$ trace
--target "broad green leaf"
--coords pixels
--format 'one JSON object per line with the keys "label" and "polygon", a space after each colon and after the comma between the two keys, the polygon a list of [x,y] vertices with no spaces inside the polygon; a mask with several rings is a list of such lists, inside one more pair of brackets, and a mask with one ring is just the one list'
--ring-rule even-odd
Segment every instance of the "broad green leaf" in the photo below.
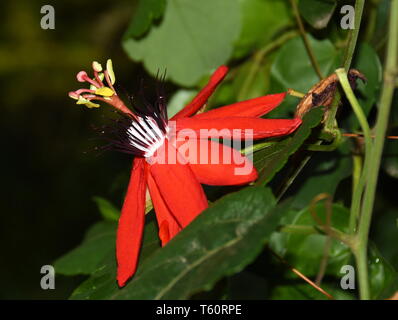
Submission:
{"label": "broad green leaf", "polygon": [[[312,87],[320,81],[319,77],[314,70],[307,52],[301,37],[296,37],[286,42],[275,54],[275,59],[271,68],[271,77],[270,92],[281,92],[286,91],[289,87],[305,94]],[[341,54],[336,50],[331,41],[327,39],[323,40],[317,40],[308,34],[308,38],[313,51],[322,73],[324,77],[330,75],[338,67]],[[282,104],[277,108],[270,112],[268,116],[272,118],[281,118],[290,117],[295,111],[296,107],[299,102],[298,98],[288,96]]]}
{"label": "broad green leaf", "polygon": [[118,221],[120,214],[120,210],[115,207],[111,202],[104,198],[96,196],[97,197],[93,197],[93,199],[96,203],[100,212],[104,219],[112,221]]}
{"label": "broad green leaf", "polygon": [[[288,262],[307,276],[312,277],[316,276],[324,254],[324,250],[327,236],[319,234],[281,233],[277,240],[274,237],[270,244],[279,254],[283,255]],[[348,263],[351,258],[351,251],[347,246],[339,241],[332,239],[328,257],[328,261],[326,274],[341,277],[340,271],[342,266]],[[332,208],[331,223],[332,227],[343,232],[347,230],[349,215],[349,209],[337,204],[333,204]],[[291,225],[296,226],[318,226],[312,217],[308,207],[298,213]],[[318,203],[314,208],[314,210],[321,221],[326,222],[326,211],[324,203]]]}
{"label": "broad green leaf", "polygon": [[294,133],[292,137],[282,142],[284,144],[282,149],[276,145],[264,150],[262,157],[263,161],[261,165],[263,168],[259,174],[259,177],[257,181],[257,185],[265,184],[269,182],[279,170],[281,170],[288,160],[291,154],[297,151],[311,133],[312,128],[316,127],[320,122],[323,115],[323,108],[319,107],[313,109],[304,116],[303,122],[297,131]]}
{"label": "broad green leaf", "polygon": [[271,144],[263,148],[259,151],[255,152],[253,157],[254,159],[254,164],[258,172],[262,172],[273,159],[279,157],[281,152],[286,148],[289,143],[291,139],[292,138],[287,138],[287,139]]}
{"label": "broad green leaf", "polygon": [[237,58],[242,57],[254,49],[256,49],[270,42],[273,36],[284,27],[291,23],[291,13],[289,3],[285,0],[240,0],[240,10],[242,17],[242,28],[238,39],[235,44],[235,50],[234,57]]}
{"label": "broad green leaf", "polygon": [[[95,272],[77,288],[76,288],[72,294],[71,299],[104,299],[116,293],[120,290],[117,285],[116,280],[116,267],[115,252],[114,249],[111,251],[107,251],[96,267]],[[146,221],[143,238],[143,244],[141,249],[137,271],[139,271],[146,259],[152,255],[160,246],[159,240],[157,234],[157,226],[152,216],[147,216]],[[115,244],[115,236],[111,241]]]}
{"label": "broad green leaf", "polygon": [[368,255],[369,275],[371,291],[371,298],[373,299],[388,298],[388,296],[384,296],[388,291],[389,287],[393,285],[397,280],[398,274],[391,264],[384,258],[374,244],[370,242],[369,246]]}
{"label": "broad green leaf", "polygon": [[89,229],[81,245],[66,254],[55,261],[54,266],[57,273],[66,275],[89,274],[93,273],[97,269],[99,264],[109,252],[114,252],[115,244],[115,239],[116,223],[103,221],[97,223]]}
{"label": "broad green leaf", "polygon": [[[297,37],[290,40],[284,44],[277,54],[271,70],[271,74],[275,81],[285,90],[288,88],[292,88],[301,92],[305,93],[314,85],[320,81],[319,78],[313,69],[307,52],[301,37]],[[308,34],[308,38],[323,75],[327,76],[334,71],[335,60],[338,55],[338,51],[334,47],[332,43],[328,40],[317,40]]]}
{"label": "broad green leaf", "polygon": [[[239,272],[257,256],[271,233],[277,226],[280,216],[272,210],[275,201],[269,189],[249,187],[239,192],[227,195],[197,217],[189,226],[184,229],[163,248],[155,253],[147,259],[140,270],[132,280],[124,289],[103,298],[116,299],[184,299],[202,290],[210,290],[215,283],[223,277]],[[90,296],[79,295],[75,298],[90,298]]]}
{"label": "broad green leaf", "polygon": [[148,34],[143,39],[126,38],[123,42],[123,46],[129,57],[136,61],[143,61],[145,68],[154,76],[158,70],[167,68],[167,77],[181,86],[193,86],[203,77],[228,60],[232,53],[234,43],[239,35],[240,29],[239,1],[235,0],[226,1],[222,0],[168,0],[162,23],[157,26],[153,26]]}
{"label": "broad green leaf", "polygon": [[326,27],[330,20],[333,14],[336,7],[336,0],[300,0],[298,5],[300,13],[309,24],[313,27],[317,29],[321,29]]}
{"label": "broad green leaf", "polygon": [[135,38],[142,36],[146,32],[147,32],[153,22],[157,19],[161,18],[165,9],[166,4],[166,0],[139,0],[138,5],[130,24],[126,32],[125,37],[128,38],[130,37]]}
{"label": "broad green leaf", "polygon": [[332,152],[322,152],[313,154],[311,159],[299,176],[294,182],[289,189],[286,196],[293,196],[294,198],[292,205],[297,208],[305,208],[315,196],[321,193],[327,193],[333,196],[340,182],[352,174],[352,166],[350,145],[349,141],[346,141],[341,144],[337,150]]}
{"label": "broad green leaf", "polygon": [[[273,262],[275,258],[270,252],[269,248],[265,248],[255,261],[248,266],[242,271],[232,276],[227,278],[227,290],[225,298],[229,300],[237,300],[241,299],[245,300],[249,299],[253,300],[262,299],[267,299],[271,289],[275,286],[275,282],[278,284],[283,275],[283,271],[281,272],[280,265],[275,265]],[[282,225],[293,220],[292,216],[296,215],[296,212],[292,212],[290,208],[290,201],[283,201],[276,206],[273,210],[273,214],[280,216],[279,225]],[[271,242],[274,235],[278,234],[278,232],[272,232],[269,242]]]}

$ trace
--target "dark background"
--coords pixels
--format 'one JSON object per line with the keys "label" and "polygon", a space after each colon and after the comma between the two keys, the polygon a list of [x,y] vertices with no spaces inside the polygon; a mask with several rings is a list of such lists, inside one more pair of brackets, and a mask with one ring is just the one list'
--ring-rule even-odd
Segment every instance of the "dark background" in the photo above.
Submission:
{"label": "dark background", "polygon": [[[100,218],[92,197],[98,195],[110,199],[115,205],[120,206],[123,192],[118,186],[126,185],[132,158],[124,154],[110,153],[99,155],[91,150],[99,143],[91,126],[100,123],[105,106],[98,112],[76,105],[67,93],[82,86],[75,79],[76,73],[84,68],[89,73],[92,59],[104,63],[108,57],[113,59],[118,83],[122,83],[128,91],[134,86],[133,79],[143,72],[127,58],[120,45],[120,40],[134,11],[135,1],[74,1],[6,1],[1,4],[0,80],[1,92],[1,142],[2,194],[0,222],[0,299],[66,298],[82,278],[56,277],[56,290],[43,291],[40,287],[40,267],[46,264],[52,264],[55,259],[78,244],[81,240],[87,227]],[[55,7],[55,30],[42,30],[40,26],[41,14],[40,9],[45,3]]]}

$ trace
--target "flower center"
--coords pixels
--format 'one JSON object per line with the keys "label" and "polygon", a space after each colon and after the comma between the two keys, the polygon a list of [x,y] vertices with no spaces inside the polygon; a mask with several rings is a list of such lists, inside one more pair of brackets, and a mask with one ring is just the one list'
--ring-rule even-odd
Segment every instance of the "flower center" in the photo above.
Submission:
{"label": "flower center", "polygon": [[167,137],[169,131],[169,127],[161,119],[162,123],[160,126],[158,123],[153,117],[147,116],[138,116],[137,118],[131,121],[131,126],[127,128],[128,141],[131,146],[141,151],[143,157],[150,157],[163,145],[164,141]]}

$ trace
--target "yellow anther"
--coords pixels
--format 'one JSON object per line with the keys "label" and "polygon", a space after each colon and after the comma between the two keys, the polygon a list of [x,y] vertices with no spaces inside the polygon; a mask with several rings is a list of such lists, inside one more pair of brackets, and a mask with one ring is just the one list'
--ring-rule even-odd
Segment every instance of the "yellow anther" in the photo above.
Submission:
{"label": "yellow anther", "polygon": [[110,77],[111,82],[112,86],[115,82],[115,73],[114,75],[112,60],[110,59],[107,60],[106,68],[108,72],[109,77]]}
{"label": "yellow anther", "polygon": [[101,105],[92,102],[86,99],[81,96],[80,96],[77,102],[75,103],[78,104],[82,104],[86,105],[89,108],[99,108],[100,106]]}
{"label": "yellow anther", "polygon": [[102,65],[96,61],[93,61],[92,65],[93,69],[97,72],[101,72],[102,70]]}
{"label": "yellow anther", "polygon": [[110,96],[114,95],[114,91],[108,87],[104,87],[96,89],[95,94],[100,95],[106,97],[110,97]]}

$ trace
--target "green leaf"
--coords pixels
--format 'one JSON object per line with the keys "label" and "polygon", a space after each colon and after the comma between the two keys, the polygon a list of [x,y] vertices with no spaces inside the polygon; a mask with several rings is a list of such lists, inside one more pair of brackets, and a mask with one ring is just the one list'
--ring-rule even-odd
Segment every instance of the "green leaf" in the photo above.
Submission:
{"label": "green leaf", "polygon": [[335,0],[300,0],[298,5],[300,13],[309,24],[313,27],[317,29],[321,29],[326,27],[330,20],[333,14],[337,4]]}
{"label": "green leaf", "polygon": [[[94,273],[76,289],[75,289],[70,298],[73,299],[104,299],[116,293],[120,290],[116,282],[116,267],[115,252],[113,247],[113,250],[106,253],[98,264]],[[137,271],[138,272],[146,260],[160,248],[159,240],[157,234],[157,227],[152,215],[147,215],[143,238],[143,244],[141,249]],[[114,237],[110,242],[114,244],[116,239]]]}
{"label": "green leaf", "polygon": [[[320,234],[281,233],[277,241],[271,241],[270,244],[272,248],[285,257],[288,262],[307,276],[312,277],[316,276],[319,270],[319,267],[323,257],[327,236]],[[348,263],[351,257],[351,251],[347,246],[339,241],[332,238],[328,259],[326,274],[341,277],[340,271],[342,266]],[[343,232],[347,231],[349,215],[349,209],[337,204],[333,204],[332,208],[331,223],[332,227]],[[308,208],[306,208],[298,213],[291,225],[296,226],[317,226]],[[326,211],[324,203],[319,203],[313,208],[321,221],[326,222]]]}
{"label": "green leaf", "polygon": [[290,141],[291,139],[292,138],[287,138],[287,139],[280,141],[276,143],[265,146],[261,150],[254,153],[254,164],[256,168],[260,173],[270,164],[272,160],[280,156],[280,155],[286,147]]}
{"label": "green leaf", "polygon": [[115,244],[115,237],[116,223],[103,221],[97,223],[88,230],[81,245],[66,254],[55,261],[54,266],[57,273],[67,275],[90,274],[97,270],[99,264],[109,252],[114,252]]}
{"label": "green leaf", "polygon": [[[115,293],[101,298],[118,299],[184,299],[199,291],[211,289],[216,282],[223,277],[240,271],[256,257],[260,252],[271,233],[277,227],[280,215],[272,211],[275,201],[269,189],[249,187],[239,192],[228,195],[220,200],[196,218],[189,226],[184,229],[163,248],[147,259],[130,283],[124,288]],[[79,295],[75,298],[91,298],[86,296]]]}
{"label": "green leaf", "polygon": [[115,207],[111,202],[104,198],[96,196],[97,197],[93,197],[94,202],[96,202],[98,208],[101,214],[105,220],[116,221],[118,221],[120,214],[120,210]]}
{"label": "green leaf", "polygon": [[390,293],[388,289],[397,281],[398,274],[391,264],[383,257],[377,248],[373,243],[370,243],[368,253],[369,274],[371,293],[371,299],[389,298]]}
{"label": "green leaf", "polygon": [[157,26],[153,26],[148,34],[143,39],[125,38],[122,45],[131,59],[138,61],[143,61],[145,67],[151,74],[155,75],[157,71],[167,69],[167,75],[172,81],[184,86],[193,86],[203,77],[220,65],[226,63],[232,53],[234,43],[239,35],[240,27],[239,2],[235,0],[226,1],[222,0],[168,0],[162,23]]}
{"label": "green leaf", "polygon": [[288,160],[291,154],[297,151],[311,133],[312,128],[316,127],[321,121],[323,114],[323,108],[314,108],[304,116],[303,122],[299,128],[292,137],[282,142],[283,144],[282,148],[277,144],[261,151],[262,162],[261,165],[263,168],[259,174],[259,177],[256,183],[259,185],[265,184],[269,182],[279,170],[281,170]]}
{"label": "green leaf", "polygon": [[264,45],[269,43],[273,36],[284,27],[291,23],[291,17],[289,5],[286,0],[240,0],[240,10],[242,17],[242,29],[239,37],[235,44],[234,58],[239,58],[247,54],[254,49],[257,49]]}
{"label": "green leaf", "polygon": [[166,4],[166,0],[139,0],[138,6],[127,30],[124,37],[127,38],[136,38],[142,36],[150,27],[153,21],[154,21],[162,17]]}
{"label": "green leaf", "polygon": [[[305,93],[314,85],[320,81],[317,75],[313,69],[302,39],[299,36],[290,40],[283,45],[276,55],[274,63],[271,69],[271,74],[274,80],[285,90],[288,88],[292,88],[301,92]],[[338,56],[338,52],[329,40],[316,40],[308,33],[308,38],[323,75],[326,76],[333,72],[336,62]]]}
{"label": "green leaf", "polygon": [[315,196],[321,193],[327,193],[333,196],[340,182],[352,174],[352,169],[351,152],[350,147],[351,145],[349,141],[346,141],[339,146],[337,151],[324,153],[315,153],[312,157],[309,163],[300,174],[299,177],[289,189],[286,196],[293,196],[294,198],[292,205],[293,206],[300,209],[306,207]]}
{"label": "green leaf", "polygon": [[[270,92],[281,92],[286,91],[289,87],[305,94],[312,87],[320,81],[320,80],[313,68],[309,57],[301,37],[296,37],[286,42],[276,53],[274,62],[271,68],[271,77]],[[322,73],[325,77],[331,74],[338,67],[341,56],[339,52],[335,48],[330,40],[317,40],[308,34],[308,38],[313,51]],[[295,97],[287,96],[280,106],[269,113],[267,117],[276,118],[280,118],[291,117],[291,113],[294,113],[299,100]]]}

